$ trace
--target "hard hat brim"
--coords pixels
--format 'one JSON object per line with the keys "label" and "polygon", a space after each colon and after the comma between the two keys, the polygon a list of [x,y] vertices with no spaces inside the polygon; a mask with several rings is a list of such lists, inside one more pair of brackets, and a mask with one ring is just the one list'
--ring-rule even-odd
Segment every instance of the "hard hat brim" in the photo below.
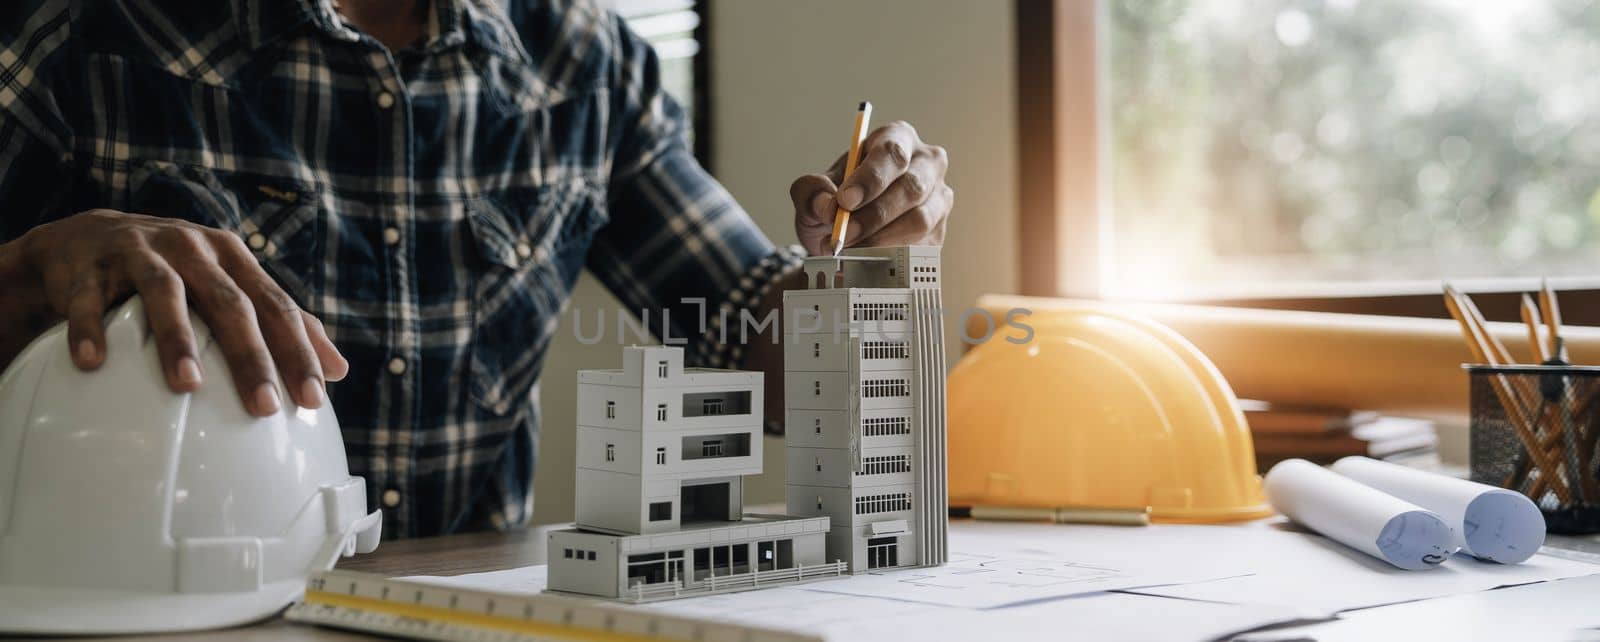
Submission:
{"label": "hard hat brim", "polygon": [[30,587],[0,586],[0,634],[86,635],[159,634],[231,627],[251,623],[274,615],[302,596],[305,587],[304,580],[296,578],[267,584],[255,591],[231,593],[154,593],[66,587]]}

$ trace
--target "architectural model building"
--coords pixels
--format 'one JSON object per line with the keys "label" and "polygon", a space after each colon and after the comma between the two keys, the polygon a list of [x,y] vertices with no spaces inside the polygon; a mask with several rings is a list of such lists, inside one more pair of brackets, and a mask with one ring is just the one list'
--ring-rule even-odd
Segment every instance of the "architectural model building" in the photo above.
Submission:
{"label": "architectural model building", "polygon": [[626,347],[623,369],[579,371],[577,396],[576,525],[549,534],[549,587],[553,590],[635,601],[750,589],[840,575],[848,568],[827,554],[825,540],[831,527],[828,516],[791,517],[744,514],[742,477],[762,472],[763,373],[683,367],[683,349],[674,347]]}
{"label": "architectural model building", "polygon": [[852,249],[839,256],[809,257],[804,264],[809,289],[784,293],[787,504],[790,515],[831,517],[826,559],[845,561],[854,574],[877,568],[933,566],[947,561],[947,515],[945,405],[945,369],[938,247],[916,246]]}

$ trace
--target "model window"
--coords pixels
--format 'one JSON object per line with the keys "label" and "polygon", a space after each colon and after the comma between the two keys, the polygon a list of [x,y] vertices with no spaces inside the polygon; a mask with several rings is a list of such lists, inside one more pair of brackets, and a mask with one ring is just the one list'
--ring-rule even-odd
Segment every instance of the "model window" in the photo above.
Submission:
{"label": "model window", "polygon": [[720,440],[708,440],[702,441],[701,448],[701,457],[722,457],[724,452],[724,443]]}
{"label": "model window", "polygon": [[820,342],[814,342],[813,347],[813,358],[820,358]]}
{"label": "model window", "polygon": [[903,379],[878,379],[863,381],[863,396],[868,398],[891,397],[905,397],[910,395],[908,382]]}
{"label": "model window", "polygon": [[574,551],[570,548],[566,548],[564,551],[564,558],[570,559],[574,557]]}
{"label": "model window", "polygon": [[702,405],[701,412],[702,416],[715,416],[722,415],[724,411],[724,400],[719,398],[708,398],[702,400]]}
{"label": "model window", "polygon": [[819,455],[815,459],[815,470],[818,472],[822,472],[822,463]]}
{"label": "model window", "polygon": [[657,502],[649,504],[649,521],[666,521],[672,518],[671,502]]}
{"label": "model window", "polygon": [[615,462],[615,448],[614,444],[606,444],[605,455],[605,460],[608,462]]}
{"label": "model window", "polygon": [[881,418],[863,418],[863,425],[865,436],[871,437],[876,436],[901,435],[910,434],[908,419],[904,417],[885,417]]}
{"label": "model window", "polygon": [[821,384],[819,379],[818,381],[814,381],[814,396],[821,396]]}
{"label": "model window", "polygon": [[666,450],[664,447],[656,448],[656,463],[659,465],[666,465]]}
{"label": "model window", "polygon": [[871,456],[864,459],[862,470],[857,471],[855,475],[871,475],[910,472],[910,465],[907,455],[896,455],[892,456]]}
{"label": "model window", "polygon": [[658,378],[666,378],[668,375],[668,361],[658,361]]}
{"label": "model window", "polygon": [[587,561],[597,561],[597,555],[595,551],[587,551]]}
{"label": "model window", "polygon": [[606,419],[615,419],[615,405],[614,401],[609,401],[609,399],[606,403]]}
{"label": "model window", "polygon": [[862,358],[867,359],[904,359],[909,357],[908,345],[904,342],[876,341],[864,341],[862,345]]}
{"label": "model window", "polygon": [[814,418],[814,426],[815,434],[821,434],[821,422],[820,418]]}
{"label": "model window", "polygon": [[890,494],[864,496],[855,498],[855,514],[860,515],[878,513],[911,510],[911,504],[909,493],[894,493]]}
{"label": "model window", "polygon": [[666,404],[658,404],[657,411],[657,417],[659,421],[667,421],[667,408]]}

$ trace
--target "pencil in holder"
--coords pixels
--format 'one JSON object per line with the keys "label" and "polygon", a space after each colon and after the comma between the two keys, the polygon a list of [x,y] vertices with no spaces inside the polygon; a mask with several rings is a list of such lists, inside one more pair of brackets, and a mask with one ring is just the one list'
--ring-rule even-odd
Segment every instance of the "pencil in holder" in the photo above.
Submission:
{"label": "pencil in holder", "polygon": [[1470,381],[1470,462],[1472,480],[1517,491],[1531,498],[1544,514],[1549,532],[1579,534],[1600,532],[1600,451],[1600,368],[1576,366],[1468,366]]}

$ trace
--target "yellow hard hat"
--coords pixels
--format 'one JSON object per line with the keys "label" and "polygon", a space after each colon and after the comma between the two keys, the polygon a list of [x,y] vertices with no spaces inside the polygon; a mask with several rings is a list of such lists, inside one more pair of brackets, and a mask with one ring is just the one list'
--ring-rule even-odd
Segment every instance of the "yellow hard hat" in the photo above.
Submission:
{"label": "yellow hard hat", "polygon": [[951,505],[974,506],[1149,508],[1152,520],[1168,522],[1224,522],[1270,516],[1256,469],[1250,434],[1235,396],[1213,364],[1188,341],[1159,323],[1092,303],[1036,311],[1025,320],[1036,331],[1031,340],[1018,345],[998,337],[972,349],[949,374],[949,483]]}

